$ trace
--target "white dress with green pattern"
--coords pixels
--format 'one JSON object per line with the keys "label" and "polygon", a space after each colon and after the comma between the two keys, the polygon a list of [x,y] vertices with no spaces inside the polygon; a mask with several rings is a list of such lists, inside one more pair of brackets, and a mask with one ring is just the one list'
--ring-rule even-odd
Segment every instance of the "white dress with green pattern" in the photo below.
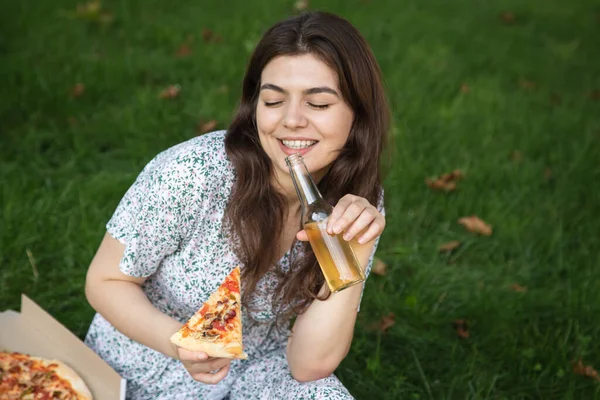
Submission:
{"label": "white dress with green pattern", "polygon": [[[183,323],[189,319],[239,262],[234,253],[231,239],[225,234],[222,225],[224,212],[236,175],[224,149],[225,131],[216,131],[187,141],[158,154],[144,169],[122,199],[107,226],[107,231],[126,246],[120,265],[121,272],[131,276],[147,278],[142,289],[156,308]],[[127,399],[351,399],[351,395],[334,375],[314,382],[300,383],[292,378],[287,364],[285,348],[289,331],[287,327],[275,329],[271,298],[278,281],[275,272],[269,272],[260,281],[250,304],[252,311],[243,310],[243,344],[249,360],[233,360],[228,376],[216,385],[207,385],[193,380],[180,362],[134,341],[119,332],[99,314],[95,315],[85,342],[127,380]],[[303,251],[302,242],[297,242],[273,268],[289,269],[291,260]],[[372,263],[372,255],[366,272],[368,273]],[[382,198],[378,207],[383,212]]]}

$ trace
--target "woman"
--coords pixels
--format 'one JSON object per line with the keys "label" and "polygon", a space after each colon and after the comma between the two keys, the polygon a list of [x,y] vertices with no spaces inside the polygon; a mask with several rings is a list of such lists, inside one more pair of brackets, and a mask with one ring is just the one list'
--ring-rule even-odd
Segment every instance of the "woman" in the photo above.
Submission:
{"label": "woman", "polygon": [[[86,296],[97,312],[85,342],[128,381],[127,397],[135,399],[209,399],[300,398],[345,399],[352,397],[332,373],[349,351],[363,286],[359,284],[331,296],[300,226],[300,205],[284,160],[287,155],[300,151],[326,199],[336,206],[328,225],[329,232],[344,232],[368,274],[378,239],[385,226],[379,161],[388,127],[388,110],[377,64],[365,40],[349,22],[328,13],[309,13],[276,23],[263,37],[252,56],[244,78],[241,104],[228,130],[197,137],[162,152],[147,165],[121,201],[108,225],[106,234],[89,269],[86,282]],[[168,339],[195,312],[235,266],[242,265],[243,323],[244,347],[249,360],[218,359],[172,346]],[[289,321],[297,316],[291,329]]]}

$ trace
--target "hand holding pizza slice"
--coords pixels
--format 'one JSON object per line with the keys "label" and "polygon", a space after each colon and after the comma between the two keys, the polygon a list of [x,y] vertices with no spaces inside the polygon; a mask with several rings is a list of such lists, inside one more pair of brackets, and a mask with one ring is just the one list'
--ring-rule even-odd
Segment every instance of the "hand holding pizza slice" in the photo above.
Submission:
{"label": "hand holding pizza slice", "polygon": [[246,359],[247,355],[243,352],[240,283],[240,268],[236,267],[225,279],[219,288],[213,293],[196,314],[191,317],[182,328],[171,337],[170,341],[175,345],[193,352],[205,352],[209,357],[233,359]]}

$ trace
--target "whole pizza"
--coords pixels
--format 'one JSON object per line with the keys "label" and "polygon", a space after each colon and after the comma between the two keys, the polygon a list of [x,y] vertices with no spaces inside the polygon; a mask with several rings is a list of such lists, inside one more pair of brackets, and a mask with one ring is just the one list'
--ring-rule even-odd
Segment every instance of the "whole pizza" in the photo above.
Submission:
{"label": "whole pizza", "polygon": [[79,375],[68,366],[59,360],[50,360],[16,352],[0,352],[0,400],[49,400],[53,399],[68,400],[91,400],[92,396],[89,389]]}

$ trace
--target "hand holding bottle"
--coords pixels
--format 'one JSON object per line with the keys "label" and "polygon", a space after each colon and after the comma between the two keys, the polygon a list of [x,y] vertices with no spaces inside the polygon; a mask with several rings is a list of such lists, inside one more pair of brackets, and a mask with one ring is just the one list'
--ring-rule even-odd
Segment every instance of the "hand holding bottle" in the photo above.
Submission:
{"label": "hand holding bottle", "polygon": [[[382,234],[386,224],[385,217],[372,205],[364,198],[349,194],[341,198],[334,208],[327,222],[327,233],[332,234],[336,234],[344,232],[343,237],[345,240],[350,241],[360,234],[358,238],[358,243],[362,244],[367,243],[375,239]],[[308,236],[303,228],[296,236],[298,240],[304,241],[308,241]]]}

